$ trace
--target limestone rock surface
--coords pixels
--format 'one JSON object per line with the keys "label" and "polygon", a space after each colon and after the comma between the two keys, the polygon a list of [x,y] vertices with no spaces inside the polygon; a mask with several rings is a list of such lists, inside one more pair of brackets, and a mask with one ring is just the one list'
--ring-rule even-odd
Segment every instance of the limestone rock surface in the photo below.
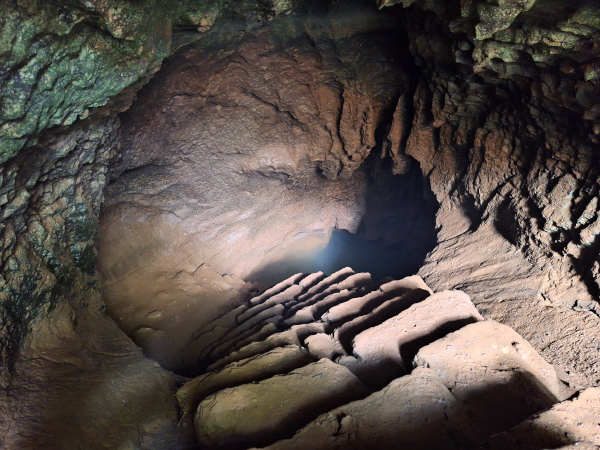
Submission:
{"label": "limestone rock surface", "polygon": [[543,447],[552,448],[597,448],[600,443],[600,425],[597,419],[597,415],[600,399],[598,388],[589,388],[541,413],[534,415],[509,431],[492,437],[490,447],[494,449],[530,449]]}
{"label": "limestone rock surface", "polygon": [[0,86],[0,162],[4,162],[23,148],[34,142],[40,132],[55,125],[70,125],[80,118],[88,118],[91,108],[101,107],[124,89],[137,84],[137,89],[156,72],[165,58],[182,44],[199,38],[202,33],[208,31],[219,16],[231,14],[232,10],[258,23],[290,10],[292,2],[275,1],[271,3],[245,2],[226,5],[221,1],[162,2],[154,0],[138,3],[119,0],[88,0],[75,2],[34,0],[25,2],[3,2],[0,6]]}
{"label": "limestone rock surface", "polygon": [[[365,210],[366,174],[357,170],[376,144],[375,134],[394,101],[410,84],[401,52],[389,45],[389,36],[395,36],[395,21],[370,8],[354,8],[336,10],[329,16],[291,17],[242,38],[225,35],[225,42],[199,43],[183,48],[139,94],[135,105],[122,120],[120,158],[112,165],[114,180],[107,189],[99,241],[99,264],[108,311],[117,322],[144,350],[170,369],[189,374],[199,370],[190,359],[182,336],[189,337],[197,328],[247,299],[255,281],[265,287],[288,276],[279,266],[310,259],[326,246],[334,229],[356,232]],[[173,349],[160,344],[166,341],[173,343]]]}
{"label": "limestone rock surface", "polygon": [[108,163],[113,154],[112,140],[119,120],[112,118],[109,109],[85,123],[44,136],[37,145],[2,166],[1,208],[2,224],[0,234],[2,267],[0,273],[0,447],[9,450],[44,448],[64,449],[133,447],[187,449],[194,447],[193,434],[178,427],[178,407],[173,394],[180,382],[144,355],[107,315],[95,272],[98,219]]}
{"label": "limestone rock surface", "polygon": [[[551,417],[538,424],[555,429],[570,426],[571,420],[561,421],[564,402],[574,391],[561,382],[553,367],[544,360],[529,343],[507,326],[482,318],[466,294],[456,291],[432,293],[419,277],[365,284],[348,268],[325,278],[323,274],[297,275],[249,301],[246,307],[229,314],[239,319],[230,322],[229,345],[217,344],[209,356],[215,360],[205,374],[185,384],[177,394],[184,413],[183,421],[191,428],[192,415],[200,446],[229,449],[257,447],[272,448],[330,448],[343,449],[408,447],[426,449],[477,448],[489,442],[503,443],[501,432],[516,433],[529,417]],[[587,428],[579,435],[595,443],[593,411],[593,392],[582,391],[578,416]],[[245,338],[234,330],[238,327],[246,331],[246,323],[252,323],[251,343],[244,345]],[[263,315],[273,309],[274,316]],[[308,308],[313,314],[301,313]]]}
{"label": "limestone rock surface", "polygon": [[[353,371],[355,336],[402,313],[406,305],[429,298],[433,292],[420,280],[371,284],[368,274],[346,272],[290,279],[249,302],[255,287],[244,276],[263,281],[261,268],[277,266],[283,256],[306,256],[322,245],[332,227],[352,229],[371,220],[363,215],[365,158],[391,157],[394,173],[407,175],[418,169],[425,179],[416,189],[418,201],[378,236],[394,239],[409,234],[412,215],[424,201],[437,205],[438,242],[418,274],[436,291],[465,291],[485,320],[455,331],[496,321],[513,328],[555,369],[557,378],[576,390],[599,385],[600,220],[598,198],[600,191],[599,14],[597,1],[492,0],[455,1],[385,0],[380,15],[355,8],[353,2],[316,2],[318,15],[265,22],[290,12],[296,1],[184,2],[100,0],[60,1],[3,1],[0,8],[0,445],[4,448],[191,448],[189,418],[205,396],[291,372],[324,358]],[[355,404],[341,405],[303,424],[298,434],[273,445],[304,446],[306,436],[321,436],[328,448],[373,445],[392,448],[402,441],[375,424],[402,416],[416,440],[433,449],[425,423],[438,424],[445,448],[482,438],[470,427],[464,392],[450,389],[460,370],[438,379],[436,371],[419,366],[408,375],[355,373],[373,392]],[[538,413],[489,441],[496,446],[590,448],[598,446],[594,389]],[[106,241],[117,257],[102,269],[107,293],[125,296],[107,308],[122,329],[167,367],[209,371],[200,380],[180,392],[187,416],[180,424],[172,393],[180,380],[146,359],[106,314],[95,272],[99,214],[109,178],[106,226],[128,224]],[[514,356],[511,337],[507,372],[491,371],[496,383],[544,389],[535,398],[535,409],[546,404],[549,378]],[[168,54],[201,36],[201,43],[175,54],[147,90],[139,93],[137,106],[119,118]],[[428,405],[431,416],[416,413],[413,404]],[[452,361],[452,353],[440,348],[440,358]],[[380,177],[377,193],[391,181]],[[395,367],[412,368],[405,357]],[[248,247],[257,257],[236,251]],[[265,233],[275,243],[263,246]],[[330,11],[344,11],[331,21]],[[516,412],[532,411],[531,403]]]}
{"label": "limestone rock surface", "polygon": [[[437,216],[439,246],[430,254],[419,273],[434,290],[461,289],[468,293],[483,315],[510,326],[526,337],[543,356],[560,368],[561,376],[577,387],[598,385],[597,354],[598,299],[600,291],[598,215],[599,167],[598,83],[596,79],[598,48],[593,42],[598,36],[598,2],[554,2],[509,0],[501,2],[477,1],[456,3],[423,1],[379,2],[384,6],[401,3],[407,16],[407,28],[416,65],[428,75],[416,85],[413,97],[412,127],[407,125],[405,114],[396,115],[388,139],[394,143],[392,155],[401,166],[408,157],[416,159],[431,183],[432,190],[440,206]],[[396,138],[399,129],[411,129],[404,139]],[[396,111],[407,112],[405,101],[400,101]]]}

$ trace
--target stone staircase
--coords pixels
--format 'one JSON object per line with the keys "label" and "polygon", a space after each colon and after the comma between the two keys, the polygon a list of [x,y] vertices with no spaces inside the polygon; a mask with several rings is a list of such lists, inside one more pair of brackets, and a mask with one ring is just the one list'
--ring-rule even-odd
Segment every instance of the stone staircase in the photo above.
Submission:
{"label": "stone staircase", "polygon": [[[482,318],[467,295],[459,291],[432,292],[418,275],[375,284],[368,273],[356,273],[347,267],[327,277],[322,273],[294,275],[198,331],[192,339],[210,342],[199,357],[206,368],[206,373],[188,382],[177,393],[186,425],[193,423],[200,448],[221,449],[269,448],[276,449],[390,448],[431,449],[475,448],[485,445],[500,448],[503,440],[493,436],[509,430],[535,413],[548,409],[573,393],[557,378],[555,372],[522,337],[506,326]],[[592,389],[591,397],[600,405],[600,394]]]}

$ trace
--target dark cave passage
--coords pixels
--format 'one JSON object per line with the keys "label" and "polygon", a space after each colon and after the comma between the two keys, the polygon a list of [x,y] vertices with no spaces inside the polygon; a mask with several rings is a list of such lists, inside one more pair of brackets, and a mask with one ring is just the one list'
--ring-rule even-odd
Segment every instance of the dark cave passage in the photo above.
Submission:
{"label": "dark cave passage", "polygon": [[295,257],[288,257],[272,263],[249,276],[248,281],[255,282],[264,287],[270,286],[296,273],[310,273],[320,271],[331,274],[345,267],[351,267],[358,272],[370,272],[375,280],[381,280],[388,277],[395,278],[402,278],[416,273],[428,253],[435,247],[437,240],[435,217],[438,205],[418,166],[415,163],[405,175],[393,175],[391,158],[381,158],[377,152],[372,152],[358,171],[366,178],[366,192],[365,211],[355,234],[343,229],[335,228],[326,247],[318,252],[297,252]]}

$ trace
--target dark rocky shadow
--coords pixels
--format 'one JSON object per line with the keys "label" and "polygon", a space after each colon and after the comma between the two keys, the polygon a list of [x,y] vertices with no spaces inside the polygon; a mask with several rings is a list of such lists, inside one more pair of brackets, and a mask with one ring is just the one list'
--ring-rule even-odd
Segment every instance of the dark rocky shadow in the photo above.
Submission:
{"label": "dark rocky shadow", "polygon": [[388,158],[381,159],[375,151],[367,159],[360,169],[367,178],[366,207],[364,215],[356,234],[342,229],[334,230],[327,247],[317,253],[306,254],[301,257],[281,260],[261,268],[248,276],[247,280],[266,287],[299,272],[310,273],[320,271],[329,274],[346,267],[351,267],[357,272],[370,272],[376,281],[389,277],[399,279],[416,273],[427,255],[437,245],[437,231],[435,221],[438,204],[419,168],[415,165],[404,175],[392,175],[392,161]]}

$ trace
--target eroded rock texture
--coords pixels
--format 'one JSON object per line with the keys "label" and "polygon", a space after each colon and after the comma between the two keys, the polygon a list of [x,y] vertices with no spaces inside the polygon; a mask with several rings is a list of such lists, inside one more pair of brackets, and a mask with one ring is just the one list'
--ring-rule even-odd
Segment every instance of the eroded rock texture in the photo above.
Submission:
{"label": "eroded rock texture", "polygon": [[[153,448],[189,448],[192,443],[177,430],[177,408],[172,395],[176,382],[171,375],[146,358],[106,314],[95,272],[98,217],[117,121],[100,113],[94,120],[53,134],[3,166],[1,326],[0,344],[1,356],[0,444],[6,449],[116,447],[125,443]],[[152,401],[138,388],[144,384],[152,393]]]}
{"label": "eroded rock texture", "polygon": [[[519,440],[518,434],[537,423],[546,446],[587,441],[598,444],[598,427],[592,416],[599,399],[594,391],[584,391],[577,399],[562,403],[511,430],[530,415],[545,410],[572,393],[529,343],[508,327],[482,318],[467,295],[459,291],[432,292],[418,276],[375,284],[367,273],[355,273],[347,268],[327,277],[323,273],[299,274],[283,282],[207,326],[200,338],[211,335],[215,343],[206,357],[214,360],[207,373],[187,383],[177,394],[183,413],[183,421],[189,428],[193,416],[198,443],[205,448],[343,449],[354,448],[480,448],[493,434],[506,431],[510,439],[497,436],[491,440],[496,446]],[[533,436],[523,449],[540,442],[539,436]],[[578,410],[571,420],[566,412],[569,407]],[[572,423],[586,424],[573,430]]]}
{"label": "eroded rock texture", "polygon": [[[529,339],[551,361],[560,366],[575,386],[597,385],[600,378],[596,365],[599,343],[595,330],[600,324],[597,315],[599,287],[598,256],[599,235],[597,198],[599,189],[598,115],[597,46],[593,42],[598,31],[596,2],[542,4],[542,2],[505,2],[499,5],[483,2],[464,4],[461,8],[427,2],[414,2],[406,11],[412,53],[426,76],[421,79],[414,95],[414,117],[408,139],[398,150],[417,159],[441,207],[437,217],[440,243],[419,272],[433,288],[464,288],[485,315],[510,325]],[[397,122],[404,124],[405,105],[399,104]]]}
{"label": "eroded rock texture", "polygon": [[[594,410],[598,409],[597,389],[582,390],[578,396],[554,405],[567,394],[554,390],[556,378],[578,389],[598,385],[600,267],[598,55],[599,8],[596,1],[494,0],[454,1],[384,0],[378,14],[374,2],[293,2],[289,1],[183,2],[101,0],[53,2],[30,0],[0,4],[0,254],[1,447],[6,448],[194,448],[190,419],[198,403],[204,405],[197,417],[198,438],[213,445],[269,445],[286,448],[398,446],[400,431],[407,446],[429,445],[431,423],[438,427],[444,448],[489,440],[490,448],[530,448],[580,444],[578,449],[599,445]],[[411,213],[370,235],[392,242],[401,235],[418,247],[423,234],[409,227],[419,200],[437,206],[438,241],[418,273],[438,295],[414,278],[392,283],[409,283],[404,293],[376,289],[366,274],[317,275],[289,281],[248,302],[265,272],[291,257],[302,259],[324,245],[333,228],[360,229],[370,224],[366,199],[390,180],[362,164],[390,156],[393,172],[407,176],[420,169],[425,180],[413,186]],[[265,420],[277,410],[272,404],[254,424],[239,416],[231,434],[216,429],[233,398],[282,399],[286,386],[300,394],[279,404],[300,420]],[[209,372],[187,386],[186,420],[180,423],[174,395],[180,380],[142,355],[129,336],[168,368]],[[101,255],[107,307],[122,331],[107,316],[95,271],[99,213],[108,179],[113,179],[105,209]],[[466,325],[461,317],[432,342],[419,341],[450,320],[434,304],[436,298],[469,312],[476,323]],[[403,353],[394,331],[407,326],[406,311],[428,317],[411,335],[419,345]],[[200,38],[168,61],[128,114],[118,117],[171,51]],[[465,388],[489,379],[500,388],[474,395]],[[508,400],[524,405],[517,418],[502,402]],[[298,382],[319,387],[303,398]],[[327,279],[321,294],[309,291]],[[505,326],[512,326],[535,350]],[[494,421],[477,422],[493,412]],[[475,361],[485,361],[486,374]]]}
{"label": "eroded rock texture", "polygon": [[[598,184],[597,121],[590,103],[596,97],[593,61],[594,7],[591,3],[536,13],[533,4],[491,8],[456,8],[415,2],[405,11],[411,55],[390,49],[389,44],[401,46],[405,36],[396,32],[401,16],[385,19],[363,9],[341,8],[335,20],[320,10],[299,20],[287,19],[239,40],[220,36],[219,44],[201,45],[182,51],[144,93],[122,130],[123,148],[114,175],[124,172],[110,189],[100,250],[109,309],[122,327],[152,354],[173,369],[191,368],[184,340],[174,335],[184,328],[189,336],[198,323],[207,323],[220,309],[236,306],[253,288],[240,280],[255,281],[266,267],[311,254],[324,245],[334,227],[355,231],[364,214],[365,183],[357,169],[373,150],[392,157],[394,173],[405,174],[416,159],[440,208],[437,218],[440,243],[419,272],[434,288],[464,288],[484,313],[517,329],[561,369],[561,376],[580,387],[597,384],[597,335],[593,331],[600,323],[596,313],[598,292]],[[521,56],[498,53],[492,58],[481,58],[510,37],[518,41],[526,29],[531,42],[511,43]],[[589,93],[568,101],[561,86],[569,84]],[[205,310],[196,309],[202,296],[221,299]],[[180,356],[164,346],[166,335],[182,351]],[[173,322],[172,317],[188,316],[192,323]],[[565,21],[549,21],[551,12]],[[568,33],[569,39],[550,38]],[[531,328],[530,315],[539,322]]]}
{"label": "eroded rock texture", "polygon": [[120,0],[91,0],[46,2],[42,0],[29,0],[22,2],[4,2],[0,7],[0,154],[0,161],[4,162],[27,144],[31,145],[40,131],[58,124],[70,125],[78,118],[88,117],[90,108],[102,106],[125,88],[154,74],[171,49],[195,39],[212,26],[218,17],[236,14],[250,21],[262,20],[289,11],[292,2],[276,0],[263,2],[246,1],[233,3],[196,0],[181,2],[166,2],[154,0],[137,3]]}
{"label": "eroded rock texture", "polygon": [[396,22],[372,9],[339,8],[324,16],[319,7],[306,17],[287,19],[234,42],[219,47],[196,45],[180,51],[140,95],[140,99],[126,118],[120,135],[124,142],[114,170],[118,178],[108,187],[99,246],[106,304],[113,318],[149,353],[173,370],[194,373],[196,348],[190,348],[187,341],[195,330],[247,298],[252,286],[241,281],[258,281],[274,266],[310,256],[326,246],[334,228],[356,232],[365,212],[366,175],[356,171],[376,145],[376,131],[396,106],[393,101],[410,87],[408,56],[387,44],[403,38],[395,30]]}

